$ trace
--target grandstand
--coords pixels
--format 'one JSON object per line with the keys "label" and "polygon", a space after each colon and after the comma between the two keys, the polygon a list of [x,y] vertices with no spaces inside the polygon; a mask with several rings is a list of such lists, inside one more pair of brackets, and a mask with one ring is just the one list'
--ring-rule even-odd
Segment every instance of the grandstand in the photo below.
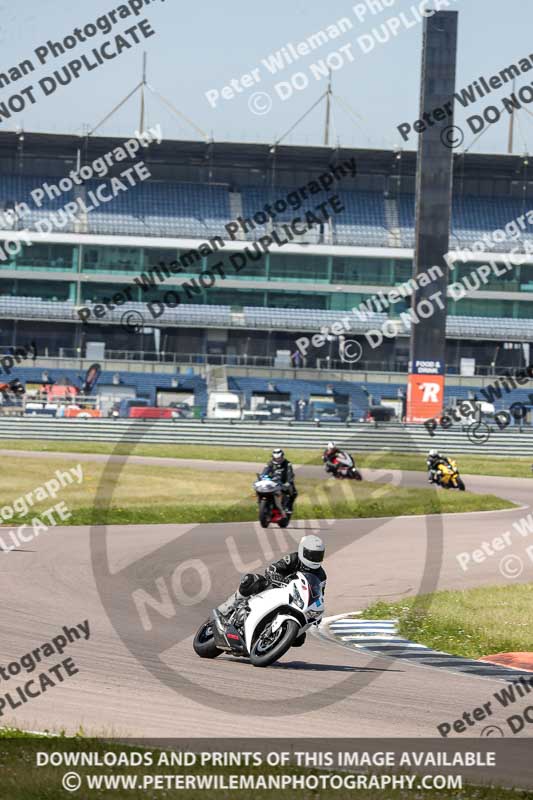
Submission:
{"label": "grandstand", "polygon": [[[377,150],[165,141],[142,154],[153,177],[106,204],[22,245],[16,256],[5,253],[0,263],[1,344],[5,347],[26,343],[30,336],[38,341],[41,354],[85,358],[87,342],[101,342],[113,357],[157,359],[161,352],[174,354],[174,364],[210,362],[274,367],[278,352],[295,352],[297,338],[330,326],[373,295],[410,279],[413,264],[415,153]],[[449,374],[459,374],[462,358],[475,359],[476,375],[489,375],[522,365],[533,334],[533,256],[526,251],[522,265],[511,268],[504,277],[491,276],[487,284],[464,299],[448,301],[447,366]],[[527,213],[533,190],[527,159],[520,156],[456,154],[451,241],[458,250],[488,236],[485,250],[498,254],[533,244],[529,229],[503,242],[491,240],[491,232]],[[112,138],[0,133],[0,211],[8,212],[18,203],[29,203],[30,216],[2,223],[0,242],[15,240],[22,229],[56,213],[66,203],[110,180],[93,180],[37,209],[28,195],[44,182],[56,183],[77,165],[89,164],[122,143]],[[243,232],[231,242],[224,225],[240,216],[246,218],[337,165],[353,158],[357,164],[357,177],[346,177],[333,187],[345,209],[325,224],[235,271],[229,257],[271,230],[268,223]],[[365,348],[362,360],[355,364],[342,362],[338,339],[332,336],[323,348],[311,348],[297,367],[348,370],[355,379],[358,371],[403,372],[408,368],[408,328],[374,349]],[[226,241],[220,252],[190,259],[191,267],[144,291],[133,278],[190,253],[215,236]],[[223,263],[227,278],[181,299],[179,306],[165,305],[165,293],[218,263]],[[106,312],[105,317],[82,324],[76,309],[104,302],[130,286],[131,300]],[[350,315],[350,334],[364,345],[366,329],[380,327],[389,316],[376,313],[369,322]],[[274,228],[326,200],[323,194],[305,200],[301,209],[281,212]],[[137,331],[127,330],[119,323],[128,309],[142,313],[146,324]],[[161,302],[165,308],[156,319],[146,312],[146,302]],[[407,308],[409,297],[389,309],[392,319]],[[467,268],[462,264],[452,276],[455,281]]]}
{"label": "grandstand", "polygon": [[[335,406],[346,405],[347,421],[357,421],[365,419],[369,405],[400,403],[405,395],[405,379],[400,376],[379,379],[379,374],[361,374],[356,381],[325,380],[307,377],[311,373],[306,370],[306,376],[297,380],[292,377],[259,377],[235,374],[228,377],[228,390],[238,394],[246,408],[250,408],[253,396],[284,397],[295,411],[299,401],[305,401],[306,407],[300,419],[314,421],[308,407],[314,398],[330,398]],[[117,401],[123,397],[145,398],[151,406],[166,406],[181,397],[194,409],[196,418],[206,417],[209,384],[205,376],[194,374],[194,368],[189,368],[177,374],[165,370],[165,365],[153,373],[136,371],[135,366],[130,364],[132,369],[119,373],[103,369],[93,397]],[[460,383],[452,378],[446,386],[444,401],[447,406],[471,398],[483,400],[487,397],[480,392],[481,384],[464,379]],[[81,387],[83,380],[82,370],[56,367],[46,369],[46,378],[58,385]],[[501,398],[494,397],[495,412],[506,410],[512,402],[531,406],[530,388],[525,387],[501,392]],[[29,387],[29,402],[32,394],[43,381],[42,368],[21,365],[17,370],[17,377]],[[100,404],[104,417],[111,406],[110,402]]]}

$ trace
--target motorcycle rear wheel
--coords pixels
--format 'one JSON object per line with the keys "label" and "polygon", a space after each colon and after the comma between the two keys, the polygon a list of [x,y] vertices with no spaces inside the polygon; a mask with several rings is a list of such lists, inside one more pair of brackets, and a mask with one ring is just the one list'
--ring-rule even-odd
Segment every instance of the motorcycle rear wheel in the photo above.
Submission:
{"label": "motorcycle rear wheel", "polygon": [[268,640],[268,631],[270,627],[270,623],[266,625],[256,638],[251,648],[250,656],[250,660],[253,665],[257,667],[265,667],[270,665],[279,659],[289,650],[300,631],[300,626],[294,619],[287,619],[282,622],[279,636],[270,644]]}
{"label": "motorcycle rear wheel", "polygon": [[208,658],[213,659],[220,655],[223,651],[216,647],[212,628],[214,623],[210,620],[207,620],[198,630],[194,638],[193,645],[194,652],[202,658]]}

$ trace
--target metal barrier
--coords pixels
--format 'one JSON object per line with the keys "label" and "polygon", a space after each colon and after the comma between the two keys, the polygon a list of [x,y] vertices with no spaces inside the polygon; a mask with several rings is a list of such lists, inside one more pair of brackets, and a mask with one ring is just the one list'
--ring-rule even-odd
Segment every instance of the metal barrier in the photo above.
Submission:
{"label": "metal barrier", "polygon": [[338,424],[288,423],[231,422],[211,420],[165,420],[55,419],[35,417],[22,418],[0,418],[0,439],[30,439],[75,442],[135,442],[183,445],[192,444],[229,445],[233,446],[270,448],[276,445],[322,451],[326,442],[331,439],[355,452],[387,450],[395,452],[422,453],[434,446],[452,454],[468,454],[533,457],[533,431],[530,427],[521,431],[517,426],[501,431],[494,427],[488,442],[476,443],[470,440],[466,431],[460,429],[438,430],[432,438],[423,426],[404,426],[397,424],[374,425],[353,423],[349,425]]}

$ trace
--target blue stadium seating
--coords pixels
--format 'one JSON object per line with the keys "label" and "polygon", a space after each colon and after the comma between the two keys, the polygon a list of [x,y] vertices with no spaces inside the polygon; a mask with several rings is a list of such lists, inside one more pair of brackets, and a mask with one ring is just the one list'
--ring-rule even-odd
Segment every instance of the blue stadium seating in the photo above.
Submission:
{"label": "blue stadium seating", "polygon": [[311,395],[325,395],[333,393],[347,396],[349,400],[349,405],[355,417],[363,417],[368,407],[368,397],[359,384],[354,382],[331,381],[333,382],[283,379],[273,378],[269,380],[260,378],[236,377],[228,377],[228,386],[230,390],[244,394],[247,406],[249,406],[252,393],[265,392],[273,390],[290,395],[292,404],[301,399],[308,401]]}
{"label": "blue stadium seating", "polygon": [[[88,230],[92,233],[103,234],[120,233],[134,235],[165,236],[181,236],[204,239],[217,235],[228,237],[223,225],[231,218],[228,187],[181,183],[146,182],[132,187],[126,192],[118,194],[112,201],[93,210],[88,217]],[[95,190],[102,181],[88,181],[87,190]]]}
{"label": "blue stadium seating", "polygon": [[389,233],[387,226],[385,214],[384,198],[383,193],[357,191],[340,191],[339,196],[346,210],[334,216],[335,234],[335,241],[339,244],[359,244],[365,246],[387,246],[389,242]]}
{"label": "blue stadium seating", "polygon": [[[292,404],[301,399],[309,400],[311,395],[326,395],[332,392],[349,397],[349,405],[355,418],[363,418],[368,408],[370,395],[375,403],[388,399],[396,399],[406,391],[406,380],[393,383],[369,382],[358,381],[357,375],[351,382],[334,381],[330,382],[320,381],[229,376],[227,389],[241,394],[249,408],[252,393],[271,390],[289,395]],[[207,412],[207,389],[205,379],[196,375],[178,375],[125,372],[122,376],[122,386],[134,387],[138,396],[147,398],[154,405],[156,401],[156,389],[172,389],[172,379],[177,377],[179,382],[178,390],[194,392],[194,402],[203,412]],[[477,386],[455,386],[448,384],[445,390],[445,405],[475,396],[479,399],[485,399]],[[528,387],[514,390],[508,394],[502,391],[502,397],[494,402],[496,410],[508,409],[511,404],[520,402],[531,406]],[[67,377],[73,385],[80,387],[80,371],[64,369],[48,368],[48,375],[57,382]],[[26,367],[21,365],[17,370],[17,375],[23,382],[40,383],[42,378],[42,368]],[[98,384],[112,384],[115,372],[103,371]]]}
{"label": "blue stadium seating", "polygon": [[[31,195],[32,191],[42,188],[45,183],[51,186],[58,184],[62,176],[49,177],[37,176],[24,176],[2,175],[0,182],[0,212],[4,212],[16,204],[27,203],[30,213],[22,215],[8,229],[32,228],[36,223],[49,217],[51,213],[56,212],[74,199],[72,191],[64,192],[51,200],[46,193],[40,201],[40,205],[37,205]],[[71,233],[74,229],[74,222],[66,217],[66,225],[60,229]],[[2,218],[2,227],[6,227],[7,220]]]}
{"label": "blue stadium seating", "polygon": [[[489,237],[494,231],[503,229],[507,223],[517,219],[528,209],[518,200],[513,198],[497,197],[480,197],[456,194],[453,198],[450,238],[450,245],[467,247],[477,241],[484,241],[484,237]],[[415,199],[413,195],[401,194],[397,202],[401,236],[403,247],[414,247]],[[504,242],[491,242],[485,249],[496,252],[507,251],[518,242],[526,240],[533,242],[533,236],[525,230],[517,240],[508,237]]]}
{"label": "blue stadium seating", "polygon": [[[251,328],[308,331],[318,331],[323,326],[330,326],[339,320],[341,312],[319,309],[271,308],[244,306],[244,326]],[[533,338],[533,319],[511,319],[503,317],[482,317],[449,315],[447,319],[447,334],[451,336],[477,338]],[[28,319],[65,320],[79,320],[74,301],[50,301],[35,297],[15,296],[0,296],[0,314]],[[230,327],[233,323],[230,306],[218,305],[183,304],[175,308],[165,308],[160,320],[182,326],[211,327]],[[141,302],[129,302],[110,311],[107,318],[111,321],[118,322],[126,311],[133,310],[146,314],[146,306]],[[351,328],[354,333],[363,333],[368,330],[369,323],[350,316]],[[371,317],[371,325],[378,328],[387,318],[387,314],[377,313]]]}
{"label": "blue stadium seating", "polygon": [[[383,246],[388,244],[388,233],[386,223],[383,194],[372,192],[337,191],[345,210],[335,215],[330,210],[335,230],[335,241],[340,244],[358,244],[372,246]],[[285,198],[291,191],[291,187],[278,187],[270,190],[257,187],[244,188],[241,193],[244,218],[249,218],[261,210],[267,205],[272,205],[278,199]],[[296,209],[290,206],[283,212],[277,214],[276,221],[286,222],[301,216],[307,211],[316,211],[317,205],[324,201],[324,197],[311,195],[304,199],[300,208]],[[260,235],[267,231],[267,225],[256,227]]]}
{"label": "blue stadium seating", "polygon": [[[121,375],[121,385],[135,388],[137,396],[146,398],[154,405],[156,401],[156,389],[172,389],[172,379],[177,377],[179,384],[176,391],[194,391],[195,405],[199,405],[204,411],[207,407],[207,393],[205,380],[199,376],[170,375],[166,373],[157,374],[145,373],[126,372]],[[67,379],[75,386],[79,388],[81,385],[82,371],[63,369],[48,368],[47,371],[50,379],[58,383],[63,379]],[[17,377],[24,382],[41,383],[43,368],[25,367],[21,365],[17,370]],[[102,371],[97,385],[102,384],[111,385],[116,371]]]}
{"label": "blue stadium seating", "polygon": [[[78,225],[71,220],[61,229],[68,232],[76,230],[99,234],[111,234],[186,237],[204,240],[216,235],[228,238],[224,225],[234,216],[230,208],[229,186],[179,182],[145,181],[117,194],[112,200],[93,209]],[[396,198],[389,198],[389,203],[396,204],[399,231],[391,231],[385,208],[385,197],[382,192],[350,191],[339,188],[337,192],[346,210],[333,216],[333,233],[329,243],[380,247],[390,245],[393,235],[399,234],[399,245],[410,248],[414,246],[414,222],[415,204],[414,195],[401,194]],[[457,246],[467,246],[522,215],[526,210],[520,200],[506,197],[479,197],[455,193],[453,201],[451,232],[451,244]],[[58,184],[62,176],[52,177],[5,175],[0,179],[0,211],[22,201],[30,206],[30,213],[14,224],[15,228],[30,227],[74,199],[74,191],[67,192],[52,200],[44,197],[41,207],[37,207],[31,198],[30,192],[44,183]],[[239,193],[243,217],[251,217],[267,205],[287,196],[292,191],[290,186],[277,186],[271,189],[251,186],[242,188]],[[288,208],[277,215],[277,222],[286,222],[315,208],[324,197],[310,195],[299,209]],[[93,191],[103,183],[109,188],[108,179],[87,181],[78,192]],[[269,229],[266,224],[257,226],[246,234],[247,239],[254,240]],[[489,249],[496,251],[508,250],[515,240],[509,239],[501,243],[493,242]],[[525,230],[522,238],[533,239]]]}

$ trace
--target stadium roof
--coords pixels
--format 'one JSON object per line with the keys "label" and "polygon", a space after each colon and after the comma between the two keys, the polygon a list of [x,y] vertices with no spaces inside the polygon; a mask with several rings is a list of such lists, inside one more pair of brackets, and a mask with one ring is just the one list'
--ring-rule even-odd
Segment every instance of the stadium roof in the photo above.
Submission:
{"label": "stadium roof", "polygon": [[[416,151],[291,145],[276,145],[230,142],[213,142],[174,140],[164,139],[160,145],[152,146],[149,153],[143,152],[144,160],[151,166],[154,177],[161,179],[194,180],[231,183],[234,179],[244,184],[268,181],[275,169],[278,183],[285,174],[288,183],[325,170],[333,163],[355,157],[358,165],[358,175],[400,178],[398,189],[402,191],[412,191],[416,165]],[[0,168],[4,174],[58,175],[75,164],[79,153],[84,164],[118,147],[127,137],[84,136],[2,131],[0,135]],[[455,153],[455,180],[471,181],[480,187],[470,189],[474,193],[509,195],[511,184],[531,181],[529,160],[522,155]]]}

